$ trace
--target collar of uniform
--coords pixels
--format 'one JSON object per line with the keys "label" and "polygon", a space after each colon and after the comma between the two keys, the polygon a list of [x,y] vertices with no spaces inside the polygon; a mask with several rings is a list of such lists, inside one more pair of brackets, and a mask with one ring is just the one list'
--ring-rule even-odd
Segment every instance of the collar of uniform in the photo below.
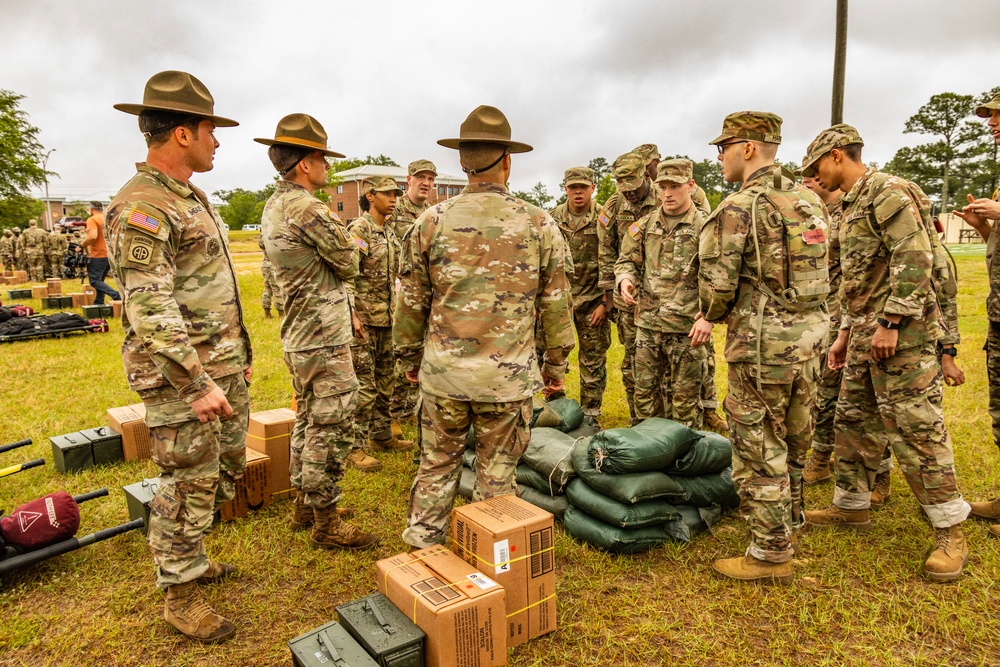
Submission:
{"label": "collar of uniform", "polygon": [[648,211],[650,207],[654,207],[660,205],[659,197],[654,184],[651,184],[648,192],[645,198],[637,205],[632,205],[630,201],[619,192],[621,207],[626,210],[638,213],[644,209]]}
{"label": "collar of uniform", "polygon": [[279,179],[275,185],[275,191],[291,190],[298,189],[305,191],[307,189],[302,186],[296,183],[291,182],[283,179]]}
{"label": "collar of uniform", "polygon": [[182,198],[186,198],[192,195],[194,191],[191,186],[175,179],[169,176],[160,170],[145,163],[136,163],[136,167],[137,171],[148,173],[164,184]]}
{"label": "collar of uniform", "polygon": [[844,196],[843,201],[845,205],[856,200],[865,184],[878,170],[873,167],[869,167],[861,178],[859,178],[850,191]]}
{"label": "collar of uniform", "polygon": [[760,168],[751,174],[742,184],[741,190],[759,182],[776,167],[772,164]]}
{"label": "collar of uniform", "polygon": [[694,214],[697,209],[692,200],[692,202],[685,213],[671,216],[664,212],[662,205],[659,208],[658,222],[661,228],[668,233],[682,224],[694,224]]}
{"label": "collar of uniform", "polygon": [[464,189],[462,194],[471,193],[477,193],[490,192],[500,194],[507,194],[508,190],[504,185],[487,182],[470,183]]}

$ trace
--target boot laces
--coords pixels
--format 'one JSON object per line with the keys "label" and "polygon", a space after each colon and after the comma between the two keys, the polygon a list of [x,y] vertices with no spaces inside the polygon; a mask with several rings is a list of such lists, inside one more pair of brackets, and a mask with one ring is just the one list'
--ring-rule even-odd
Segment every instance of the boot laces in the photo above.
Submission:
{"label": "boot laces", "polygon": [[198,626],[205,618],[214,614],[214,612],[201,595],[199,591],[195,591],[191,595],[184,611],[189,620],[193,625]]}
{"label": "boot laces", "polygon": [[936,537],[935,550],[947,551],[951,543],[950,528],[936,528]]}

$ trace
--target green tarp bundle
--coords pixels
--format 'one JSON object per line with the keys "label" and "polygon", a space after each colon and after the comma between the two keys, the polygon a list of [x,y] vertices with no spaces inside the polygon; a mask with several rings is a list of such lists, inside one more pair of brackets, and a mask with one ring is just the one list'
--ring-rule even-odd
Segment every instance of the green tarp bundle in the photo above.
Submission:
{"label": "green tarp bundle", "polygon": [[580,427],[583,423],[584,415],[579,402],[570,398],[562,398],[547,402],[543,402],[535,399],[533,404],[534,412],[531,428],[554,428],[566,433]]}
{"label": "green tarp bundle", "polygon": [[669,470],[677,460],[685,456],[700,437],[696,432],[686,426],[668,419],[650,418],[633,427],[613,429],[600,432],[590,439],[589,457],[595,469],[603,473],[622,474]]}
{"label": "green tarp bundle", "polygon": [[557,518],[562,520],[569,503],[566,495],[551,496],[545,493],[539,491],[529,486],[521,486],[519,483],[517,495],[522,499],[553,514]]}
{"label": "green tarp bundle", "polygon": [[561,490],[570,479],[576,474],[570,458],[570,453],[574,444],[574,439],[565,433],[553,428],[540,427],[531,430],[529,443],[521,458],[520,463],[526,465],[539,473],[547,479],[555,489]]}
{"label": "green tarp bundle", "polygon": [[664,525],[630,529],[626,529],[610,525],[592,517],[571,504],[566,510],[563,519],[566,530],[576,539],[615,553],[637,553],[657,547],[672,537]]}
{"label": "green tarp bundle", "polygon": [[695,477],[672,477],[673,481],[683,489],[685,498],[685,504],[700,507],[708,507],[714,505],[719,505],[724,509],[735,509],[739,504],[739,500],[732,482],[732,471],[730,467],[720,473]]}
{"label": "green tarp bundle", "polygon": [[550,484],[547,478],[537,471],[522,463],[516,467],[516,480],[519,486],[525,485],[545,494],[551,496],[561,495],[565,491],[559,486],[554,484]]}
{"label": "green tarp bundle", "polygon": [[680,519],[666,523],[665,530],[675,539],[685,542],[690,542],[695,535],[711,527],[721,516],[721,511],[719,507],[701,508],[688,505],[682,505],[675,508],[680,515]]}
{"label": "green tarp bundle", "polygon": [[474,470],[463,466],[461,469],[461,475],[459,485],[459,495],[471,501],[476,480],[476,474]]}
{"label": "green tarp bundle", "polygon": [[624,474],[613,474],[606,472],[597,472],[588,454],[590,446],[586,440],[580,440],[574,447],[571,458],[574,467],[578,475],[593,489],[604,495],[624,503],[632,503],[660,498],[669,500],[686,501],[685,491],[674,479],[662,472],[643,472]]}
{"label": "green tarp bundle", "polygon": [[670,474],[691,477],[719,473],[732,466],[732,449],[731,442],[723,436],[710,431],[695,431],[700,437],[686,454],[675,462]]}
{"label": "green tarp bundle", "polygon": [[600,493],[591,488],[582,479],[573,479],[567,486],[566,494],[571,504],[578,508],[584,508],[587,514],[608,524],[622,528],[631,529],[653,526],[662,526],[669,522],[681,519],[681,514],[667,500],[657,499],[630,504],[621,502]]}

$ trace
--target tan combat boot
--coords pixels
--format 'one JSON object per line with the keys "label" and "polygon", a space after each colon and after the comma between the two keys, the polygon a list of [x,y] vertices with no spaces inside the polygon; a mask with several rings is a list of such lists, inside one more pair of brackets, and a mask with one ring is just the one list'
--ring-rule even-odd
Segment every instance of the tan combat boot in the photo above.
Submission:
{"label": "tan combat boot", "polygon": [[714,409],[705,409],[703,416],[703,428],[705,429],[714,431],[721,434],[729,434],[729,428],[726,420]]}
{"label": "tan combat boot", "polygon": [[989,527],[989,533],[993,536],[1000,537],[1000,524],[994,524]]}
{"label": "tan combat boot", "polygon": [[[303,530],[311,527],[314,522],[314,515],[313,508],[305,504],[302,494],[298,494],[294,501],[292,517],[290,523],[293,530]],[[355,512],[353,509],[344,507],[337,507],[337,512],[340,517],[344,519],[348,519],[355,516]]]}
{"label": "tan combat boot", "polygon": [[225,578],[231,574],[236,572],[237,568],[231,564],[210,560],[208,569],[201,576],[197,578],[197,583],[211,583]]}
{"label": "tan combat boot", "polygon": [[876,475],[874,486],[871,493],[871,509],[880,509],[889,498],[891,493],[890,472],[887,471]]}
{"label": "tan combat boot", "polygon": [[380,538],[373,534],[366,533],[341,519],[334,507],[314,510],[315,521],[309,539],[312,546],[323,549],[342,549],[363,550],[373,548],[379,544]]}
{"label": "tan combat boot", "polygon": [[813,485],[828,480],[832,478],[830,454],[818,451],[813,448],[803,470],[803,482],[807,485]]}
{"label": "tan combat boot", "polygon": [[986,519],[990,519],[994,520],[1000,518],[1000,496],[990,501],[979,502],[971,503],[971,514],[976,517]]}
{"label": "tan combat boot", "polygon": [[346,459],[346,463],[362,472],[376,472],[382,469],[382,463],[377,459],[369,455],[362,449],[353,449]]}
{"label": "tan combat boot", "polygon": [[389,439],[383,440],[369,440],[369,445],[379,451],[399,452],[411,450],[414,445],[413,441],[400,439],[393,434]]}
{"label": "tan combat boot", "polygon": [[856,510],[846,510],[832,505],[825,509],[815,511],[805,510],[806,523],[813,526],[822,527],[847,528],[858,530],[871,530],[870,513],[868,509]]}
{"label": "tan combat boot", "polygon": [[173,628],[190,638],[200,642],[213,643],[229,639],[235,632],[235,627],[230,621],[215,612],[204,600],[195,581],[172,585],[167,588],[164,618]]}
{"label": "tan combat boot", "polygon": [[272,314],[270,309],[267,308],[263,309],[263,310],[265,318],[270,319],[272,318]]}
{"label": "tan combat boot", "polygon": [[968,546],[963,532],[959,524],[946,528],[937,528],[935,546],[925,562],[925,576],[934,581],[944,582],[956,580],[961,574],[968,557]]}
{"label": "tan combat boot", "polygon": [[730,578],[745,581],[763,581],[767,583],[789,584],[793,578],[792,565],[790,561],[783,563],[773,563],[759,560],[748,555],[738,557],[715,560],[712,565],[713,569],[720,575]]}

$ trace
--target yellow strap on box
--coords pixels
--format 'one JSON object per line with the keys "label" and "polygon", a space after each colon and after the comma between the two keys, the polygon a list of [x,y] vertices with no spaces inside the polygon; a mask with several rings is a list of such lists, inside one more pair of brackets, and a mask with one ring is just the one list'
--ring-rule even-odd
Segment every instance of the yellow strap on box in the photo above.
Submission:
{"label": "yellow strap on box", "polygon": [[465,554],[473,555],[481,564],[494,568],[521,561],[550,551],[554,551],[555,547],[554,544],[550,547],[505,561],[497,564],[491,563],[477,554],[473,553],[457,542],[453,538],[449,538],[454,546],[460,550]]}
{"label": "yellow strap on box", "polygon": [[288,433],[267,437],[263,437],[247,433],[247,438],[253,438],[259,440],[265,441],[273,440],[279,438],[290,438],[292,434]]}
{"label": "yellow strap on box", "polygon": [[548,596],[537,601],[521,609],[506,615],[507,618],[510,618],[530,609],[535,606],[548,601],[556,597],[556,593],[553,593]]}

